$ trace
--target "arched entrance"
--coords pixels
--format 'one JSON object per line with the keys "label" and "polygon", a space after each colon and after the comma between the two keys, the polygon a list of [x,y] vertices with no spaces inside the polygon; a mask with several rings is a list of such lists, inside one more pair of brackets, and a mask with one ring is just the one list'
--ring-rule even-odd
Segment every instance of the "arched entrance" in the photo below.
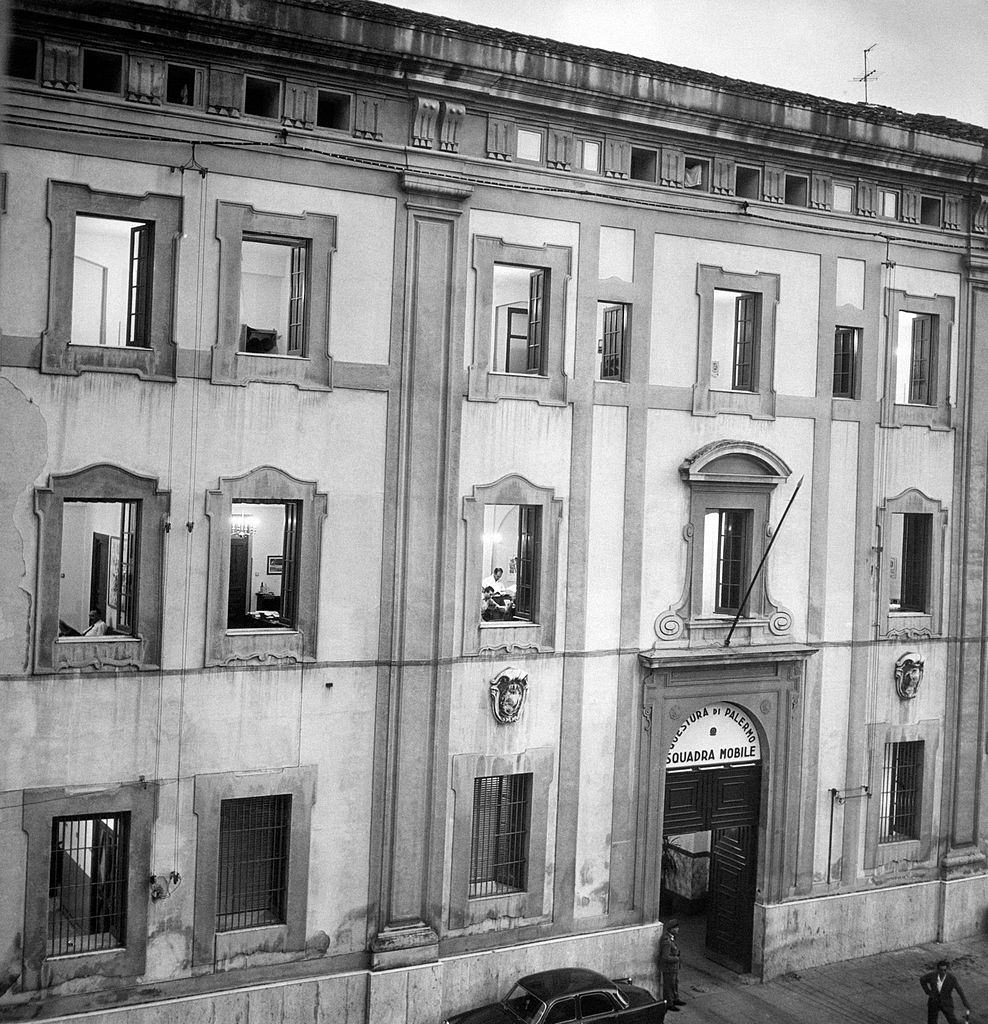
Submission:
{"label": "arched entrance", "polygon": [[742,708],[726,701],[706,705],[690,714],[679,728],[667,752],[663,820],[663,875],[685,873],[676,880],[684,899],[706,909],[706,954],[716,961],[741,972],[751,970],[754,902],[758,852],[758,829],[762,770],[760,741],[755,726]]}

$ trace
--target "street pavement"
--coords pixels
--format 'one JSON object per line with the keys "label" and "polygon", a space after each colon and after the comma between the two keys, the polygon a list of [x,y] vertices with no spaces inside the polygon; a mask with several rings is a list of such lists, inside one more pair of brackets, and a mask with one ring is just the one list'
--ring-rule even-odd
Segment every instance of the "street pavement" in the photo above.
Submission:
{"label": "street pavement", "polygon": [[[971,1024],[988,1024],[988,936],[977,936],[956,942],[926,944],[790,974],[762,983],[747,976],[739,976],[705,959],[689,938],[683,945],[683,962],[680,974],[680,994],[688,1003],[678,1014],[667,1013],[665,1024],[837,1024],[845,1021],[857,1024],[926,1024],[926,998],[919,984],[919,975],[935,968],[937,960],[948,959],[972,1008]],[[958,1020],[963,1021],[963,1004],[954,999],[960,1011]]]}

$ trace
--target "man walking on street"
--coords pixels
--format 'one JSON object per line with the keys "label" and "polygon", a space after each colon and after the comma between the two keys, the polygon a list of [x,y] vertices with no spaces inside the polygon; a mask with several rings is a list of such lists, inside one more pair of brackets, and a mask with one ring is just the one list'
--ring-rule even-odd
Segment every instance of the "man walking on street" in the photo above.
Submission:
{"label": "man walking on street", "polygon": [[937,965],[937,969],[921,976],[920,983],[928,998],[928,1024],[937,1024],[941,1011],[949,1024],[958,1024],[953,999],[954,991],[958,995],[965,1008],[965,1021],[970,1017],[970,1007],[962,989],[954,975],[949,970],[949,960],[940,960]]}
{"label": "man walking on street", "polygon": [[677,941],[677,937],[680,925],[677,919],[672,918],[665,924],[658,946],[657,965],[661,978],[662,994],[670,1012],[678,1012],[685,1003],[679,998],[678,979],[681,956]]}

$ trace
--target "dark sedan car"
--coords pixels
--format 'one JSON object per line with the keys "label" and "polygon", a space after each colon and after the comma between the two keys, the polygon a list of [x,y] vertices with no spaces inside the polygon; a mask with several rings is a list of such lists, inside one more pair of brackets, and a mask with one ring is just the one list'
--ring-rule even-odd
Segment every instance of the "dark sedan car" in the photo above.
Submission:
{"label": "dark sedan car", "polygon": [[574,1022],[591,1021],[595,1024],[658,1024],[665,1019],[666,1001],[654,999],[648,991],[632,984],[626,979],[610,980],[597,972],[580,968],[561,968],[529,975],[519,980],[504,999],[499,1002],[451,1016],[445,1024],[570,1024]]}

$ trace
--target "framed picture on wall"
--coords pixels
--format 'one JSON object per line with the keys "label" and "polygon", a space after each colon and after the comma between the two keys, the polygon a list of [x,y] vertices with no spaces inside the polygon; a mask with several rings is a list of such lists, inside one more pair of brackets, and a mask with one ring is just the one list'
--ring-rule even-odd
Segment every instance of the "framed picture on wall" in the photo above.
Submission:
{"label": "framed picture on wall", "polygon": [[110,538],[109,553],[109,566],[106,604],[115,610],[118,606],[118,596],[120,591],[121,543],[119,536],[114,536]]}
{"label": "framed picture on wall", "polygon": [[267,568],[266,570],[268,575],[279,575],[283,574],[283,555],[267,555]]}

